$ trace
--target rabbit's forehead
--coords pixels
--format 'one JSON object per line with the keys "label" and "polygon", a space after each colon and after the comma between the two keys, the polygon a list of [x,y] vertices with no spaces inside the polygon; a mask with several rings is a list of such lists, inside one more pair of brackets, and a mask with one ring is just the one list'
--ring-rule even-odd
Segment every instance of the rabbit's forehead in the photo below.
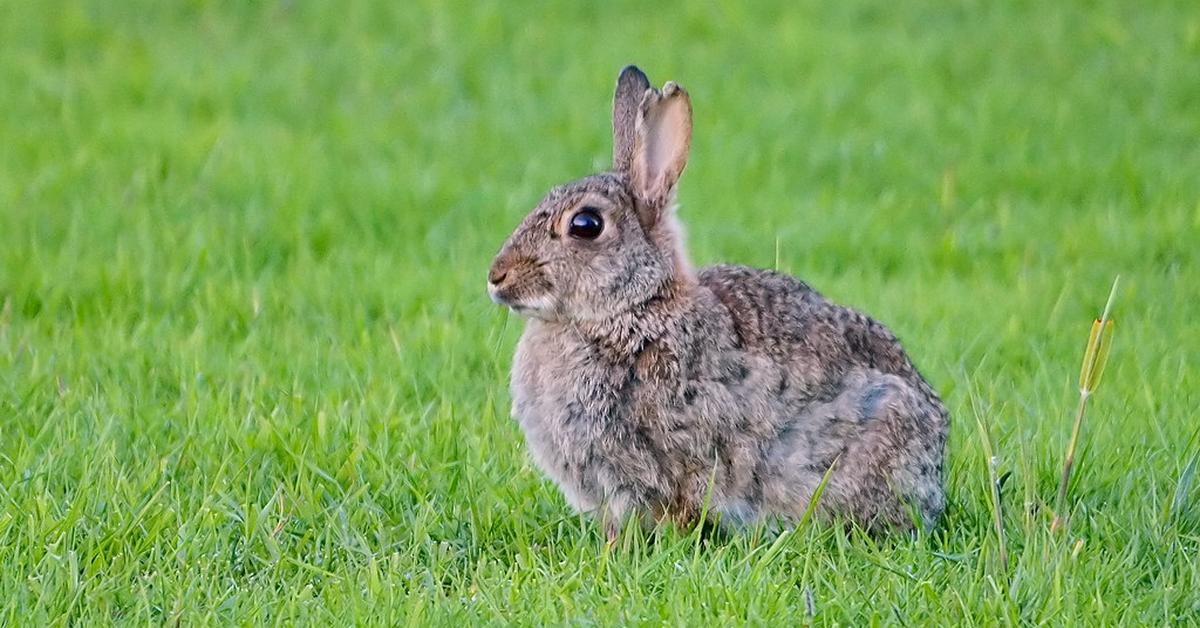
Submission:
{"label": "rabbit's forehead", "polygon": [[631,198],[624,180],[618,174],[604,173],[583,179],[552,189],[538,205],[534,213],[551,217],[555,214],[585,202],[611,204],[620,206],[629,204]]}

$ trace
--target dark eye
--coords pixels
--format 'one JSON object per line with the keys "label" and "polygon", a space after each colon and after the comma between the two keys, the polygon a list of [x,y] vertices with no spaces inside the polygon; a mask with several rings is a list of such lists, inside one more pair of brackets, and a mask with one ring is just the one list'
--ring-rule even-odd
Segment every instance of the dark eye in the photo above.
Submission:
{"label": "dark eye", "polygon": [[603,230],[604,224],[597,209],[589,207],[585,207],[572,217],[568,230],[569,235],[577,238],[591,240],[599,236]]}

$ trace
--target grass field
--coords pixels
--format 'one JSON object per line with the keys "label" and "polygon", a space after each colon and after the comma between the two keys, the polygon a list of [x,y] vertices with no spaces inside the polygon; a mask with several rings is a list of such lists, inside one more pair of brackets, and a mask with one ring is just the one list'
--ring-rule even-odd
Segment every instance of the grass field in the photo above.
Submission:
{"label": "grass field", "polygon": [[[692,624],[1200,624],[1200,437],[1200,6],[1193,2],[815,2],[646,8],[638,1],[571,5],[480,2],[451,9],[435,3],[0,2],[0,625],[131,623]],[[519,429],[508,417],[507,370],[521,322],[488,302],[483,285],[488,262],[511,229],[548,187],[608,165],[609,99],[617,70],[628,62],[689,87],[697,116],[692,160],[682,181],[681,208],[695,262],[778,267],[890,324],[945,399],[953,417],[948,510],[942,529],[931,537],[878,540],[821,527],[711,542],[673,531],[607,552],[597,527],[575,516],[528,459]],[[1085,422],[1068,532],[1051,536],[1050,513],[1076,399],[1079,362],[1090,326],[1120,273],[1114,350]],[[1001,564],[978,420],[987,425],[996,449],[1010,566]]]}

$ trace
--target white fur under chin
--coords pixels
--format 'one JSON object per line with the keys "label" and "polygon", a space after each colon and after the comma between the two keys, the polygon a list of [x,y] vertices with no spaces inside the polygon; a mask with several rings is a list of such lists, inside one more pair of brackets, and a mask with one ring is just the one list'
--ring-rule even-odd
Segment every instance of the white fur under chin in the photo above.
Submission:
{"label": "white fur under chin", "polygon": [[541,295],[528,301],[517,304],[505,304],[518,314],[527,318],[533,318],[541,320],[553,320],[556,309],[556,305],[554,299],[549,295]]}

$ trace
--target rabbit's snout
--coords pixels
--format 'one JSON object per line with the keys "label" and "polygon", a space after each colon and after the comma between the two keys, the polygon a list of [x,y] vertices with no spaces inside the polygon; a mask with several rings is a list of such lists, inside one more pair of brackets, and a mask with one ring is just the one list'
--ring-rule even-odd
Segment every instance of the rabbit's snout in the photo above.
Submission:
{"label": "rabbit's snout", "polygon": [[489,270],[487,290],[490,297],[495,303],[520,310],[533,307],[532,303],[527,303],[532,297],[535,301],[542,283],[539,279],[539,264],[526,256],[509,253],[502,253],[497,256]]}
{"label": "rabbit's snout", "polygon": [[517,274],[515,271],[516,261],[513,256],[502,253],[495,258],[488,272],[488,291],[494,301],[503,304],[498,297],[500,292],[511,287]]}

